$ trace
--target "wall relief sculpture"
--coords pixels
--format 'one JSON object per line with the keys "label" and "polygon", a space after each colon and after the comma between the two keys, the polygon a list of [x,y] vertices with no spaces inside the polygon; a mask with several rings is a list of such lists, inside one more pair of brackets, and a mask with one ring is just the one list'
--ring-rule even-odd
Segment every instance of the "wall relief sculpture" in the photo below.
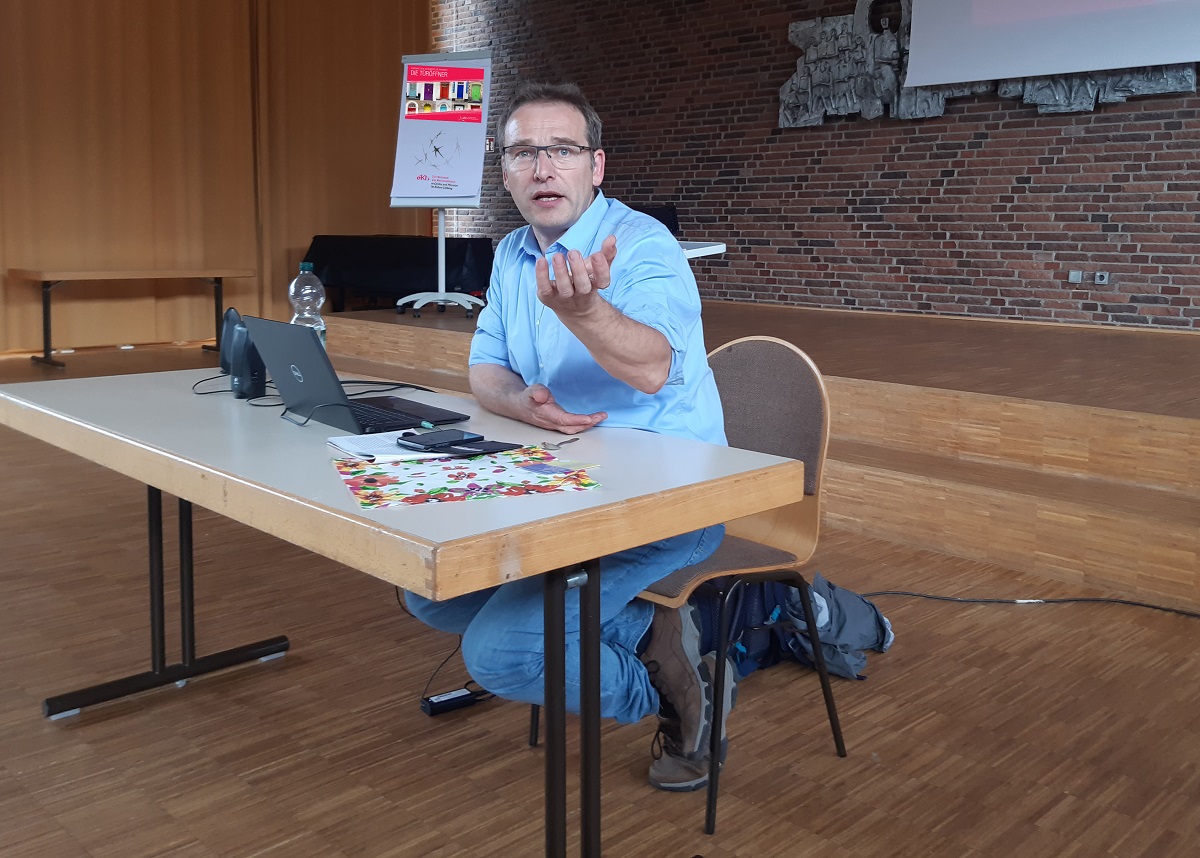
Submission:
{"label": "wall relief sculpture", "polygon": [[1119,103],[1130,97],[1196,91],[1196,65],[1184,64],[1089,72],[1075,74],[908,88],[899,86],[905,72],[910,36],[911,0],[858,0],[854,14],[795,22],[789,26],[789,41],[803,52],[794,75],[780,88],[779,127],[805,127],[823,124],[825,117],[858,114],[869,120],[886,114],[896,119],[919,119],[943,115],[946,99],[994,91],[1002,98],[1021,98],[1025,104],[1036,105],[1040,114],[1094,111],[1096,104]]}

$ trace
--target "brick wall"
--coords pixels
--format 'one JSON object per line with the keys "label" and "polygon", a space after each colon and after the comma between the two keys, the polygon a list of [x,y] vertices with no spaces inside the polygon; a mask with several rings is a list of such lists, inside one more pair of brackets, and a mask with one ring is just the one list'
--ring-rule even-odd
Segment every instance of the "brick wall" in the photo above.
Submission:
{"label": "brick wall", "polygon": [[[1195,253],[1200,240],[1200,97],[1196,95],[1146,97],[1086,114],[1039,116],[1034,108],[993,94],[950,101],[944,117],[919,121],[835,119],[820,128],[778,129],[778,91],[794,70],[800,52],[786,41],[790,22],[853,12],[854,2],[737,3],[732,0],[599,0],[590,4],[518,0],[439,0],[435,5],[436,50],[493,49],[492,117],[520,78],[576,81],[605,120],[606,193],[631,203],[676,202],[684,239],[724,241],[728,254],[694,262],[703,295],[710,298],[911,312],[1128,325],[1200,328],[1200,274]],[[484,209],[451,217],[454,233],[498,238],[523,222],[500,185],[497,165],[488,163]],[[1084,283],[1069,284],[1068,270],[1084,270]],[[1095,271],[1110,272],[1110,285],[1093,284]]]}

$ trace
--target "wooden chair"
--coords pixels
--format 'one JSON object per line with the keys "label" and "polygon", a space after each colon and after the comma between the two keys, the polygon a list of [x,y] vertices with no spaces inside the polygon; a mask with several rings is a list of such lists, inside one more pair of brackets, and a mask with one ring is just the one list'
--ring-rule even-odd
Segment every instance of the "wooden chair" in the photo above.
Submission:
{"label": "wooden chair", "polygon": [[[756,335],[731,341],[710,353],[709,362],[716,377],[724,411],[729,446],[803,460],[806,501],[726,523],[726,536],[718,550],[706,561],[674,572],[639,595],[642,599],[677,609],[701,589],[719,594],[721,604],[717,630],[714,700],[723,700],[731,621],[742,587],[746,582],[768,580],[781,581],[798,589],[837,753],[844,757],[846,752],[817,628],[809,584],[802,573],[816,549],[820,520],[820,490],[829,432],[829,404],[825,385],[817,367],[804,352],[784,340]],[[705,831],[711,835],[715,829],[723,725],[715,725],[712,731]]]}
{"label": "wooden chair", "polygon": [[[679,608],[702,589],[720,597],[713,700],[723,700],[731,620],[742,588],[747,581],[778,580],[798,588],[837,754],[847,756],[821,646],[809,584],[802,574],[817,545],[820,520],[820,487],[829,434],[829,399],[819,370],[806,354],[788,342],[771,337],[755,336],[733,340],[708,355],[721,397],[729,446],[802,460],[805,465],[805,492],[808,500],[726,523],[726,536],[718,550],[704,562],[678,570],[641,593],[639,597],[666,607]],[[714,724],[712,731],[705,831],[714,834],[723,726]],[[537,744],[538,712],[536,705],[531,711],[530,744]]]}

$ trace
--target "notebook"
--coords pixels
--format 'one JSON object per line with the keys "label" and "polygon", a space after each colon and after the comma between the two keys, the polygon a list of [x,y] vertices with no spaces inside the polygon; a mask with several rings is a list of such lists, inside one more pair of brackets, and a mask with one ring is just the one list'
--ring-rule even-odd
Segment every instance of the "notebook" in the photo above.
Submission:
{"label": "notebook", "polygon": [[243,320],[287,410],[301,418],[314,420],[354,434],[363,434],[442,425],[469,420],[469,415],[394,396],[374,396],[351,399],[346,395],[316,331],[309,327],[244,316]]}

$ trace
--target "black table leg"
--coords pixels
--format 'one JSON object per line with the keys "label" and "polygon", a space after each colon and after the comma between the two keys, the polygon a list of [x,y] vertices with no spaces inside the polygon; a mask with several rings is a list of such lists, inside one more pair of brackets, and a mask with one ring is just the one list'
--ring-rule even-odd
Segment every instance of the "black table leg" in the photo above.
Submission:
{"label": "black table leg", "polygon": [[599,561],[591,561],[578,568],[556,570],[544,576],[545,677],[544,700],[546,715],[546,766],[545,773],[546,855],[558,858],[566,855],[566,786],[565,597],[567,589],[580,588],[581,770],[581,855],[585,858],[601,858],[600,766],[600,620]]}
{"label": "black table leg", "polygon": [[161,491],[154,487],[148,486],[147,519],[148,525],[149,581],[150,609],[151,668],[152,674],[161,674],[166,668],[165,637],[164,577],[162,505]]}
{"label": "black table leg", "polygon": [[43,339],[43,352],[41,356],[32,356],[31,361],[61,368],[66,364],[51,358],[51,289],[61,281],[42,281],[42,317]]}
{"label": "black table leg", "polygon": [[190,502],[179,499],[179,520],[180,608],[181,664],[191,667],[195,661],[194,601],[192,506]]}
{"label": "black table leg", "polygon": [[566,758],[565,699],[565,601],[567,569],[559,569],[544,575],[544,619],[545,653],[544,700],[546,732],[545,788],[545,855],[549,858],[566,858]]}
{"label": "black table leg", "polygon": [[148,509],[151,670],[53,697],[43,700],[43,714],[54,720],[76,714],[83,708],[170,684],[182,685],[191,678],[253,660],[266,660],[282,656],[291,644],[286,636],[279,636],[196,658],[194,651],[194,620],[192,536],[192,504],[181,499],[179,504],[180,586],[182,663],[166,665],[163,578],[162,499],[160,489],[148,486]]}
{"label": "black table leg", "polygon": [[581,727],[581,852],[583,858],[601,858],[600,763],[600,565],[598,559],[585,564],[586,578],[580,591]]}
{"label": "black table leg", "polygon": [[215,277],[211,279],[214,290],[215,326],[215,336],[213,345],[203,344],[201,350],[212,351],[219,351],[222,335],[223,316],[224,312],[223,305],[223,278],[219,277]]}

